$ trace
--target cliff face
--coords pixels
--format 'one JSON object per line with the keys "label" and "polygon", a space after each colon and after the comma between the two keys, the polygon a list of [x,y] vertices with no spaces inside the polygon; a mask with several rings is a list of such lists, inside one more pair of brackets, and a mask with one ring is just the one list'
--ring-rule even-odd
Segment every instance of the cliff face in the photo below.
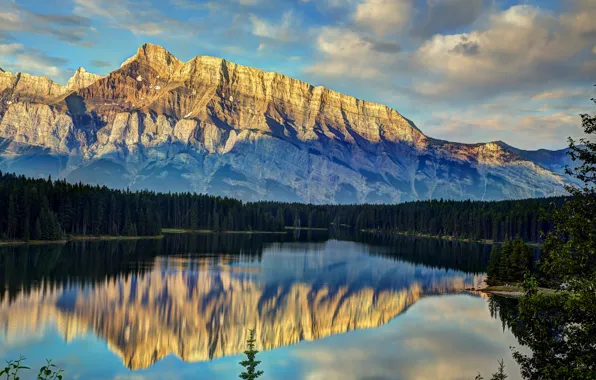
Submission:
{"label": "cliff face", "polygon": [[[564,176],[542,166],[544,155],[539,160],[499,143],[469,145],[439,141],[426,136],[398,112],[380,104],[367,102],[275,73],[265,72],[212,57],[197,57],[183,63],[160,46],[145,44],[117,70],[102,79],[80,69],[64,88],[45,78],[35,78],[22,74],[0,73],[0,138],[6,139],[0,146],[0,170],[18,169],[30,174],[23,161],[33,164],[39,161],[52,169],[52,176],[91,183],[104,183],[114,187],[149,188],[160,191],[193,191],[227,195],[248,200],[271,199],[320,203],[389,202],[436,198],[467,199],[505,199],[563,194]],[[43,147],[43,153],[23,155],[24,146]]]}
{"label": "cliff face", "polygon": [[79,90],[88,86],[92,84],[98,80],[102,78],[102,76],[95,74],[87,72],[85,68],[79,67],[75,73],[68,81],[66,87],[69,90],[74,91]]}

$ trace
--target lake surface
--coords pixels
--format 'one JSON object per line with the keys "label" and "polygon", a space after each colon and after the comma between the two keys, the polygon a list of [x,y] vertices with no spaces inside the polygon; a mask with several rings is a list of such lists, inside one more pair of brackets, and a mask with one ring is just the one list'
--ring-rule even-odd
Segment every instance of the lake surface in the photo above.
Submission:
{"label": "lake surface", "polygon": [[[238,379],[248,328],[256,328],[258,356],[267,379],[473,379],[479,370],[487,378],[496,369],[497,359],[504,358],[511,379],[521,378],[509,348],[518,345],[515,337],[490,313],[488,299],[464,290],[481,284],[490,247],[438,240],[365,235],[358,237],[303,233],[283,235],[168,235],[162,240],[73,242],[63,245],[0,247],[0,360],[16,359],[22,354],[27,357],[26,365],[38,369],[48,357],[65,370],[66,379]],[[23,373],[22,379],[35,378],[32,371]]]}

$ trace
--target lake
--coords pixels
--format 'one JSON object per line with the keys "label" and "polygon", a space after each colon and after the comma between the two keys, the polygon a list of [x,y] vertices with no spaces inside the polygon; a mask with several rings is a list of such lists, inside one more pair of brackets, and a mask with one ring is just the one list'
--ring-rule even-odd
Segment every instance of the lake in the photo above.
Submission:
{"label": "lake", "polygon": [[[473,379],[480,370],[486,379],[497,369],[497,359],[504,358],[510,380],[521,378],[509,347],[519,345],[509,329],[504,329],[500,319],[491,317],[488,298],[464,290],[482,284],[490,246],[431,239],[300,232],[283,235],[171,234],[160,240],[71,242],[64,245],[0,246],[0,360],[16,359],[23,354],[29,367],[38,368],[49,358],[65,371],[66,379],[236,379],[240,372],[249,328],[255,328],[263,379]],[[34,378],[34,371],[22,372],[22,379]]]}

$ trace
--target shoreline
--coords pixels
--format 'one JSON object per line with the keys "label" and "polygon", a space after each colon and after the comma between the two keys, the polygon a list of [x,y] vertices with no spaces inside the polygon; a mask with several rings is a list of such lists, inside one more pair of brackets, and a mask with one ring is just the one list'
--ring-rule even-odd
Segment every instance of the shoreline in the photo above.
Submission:
{"label": "shoreline", "polygon": [[60,240],[36,240],[24,241],[20,240],[10,241],[0,241],[0,246],[32,245],[64,244],[65,244],[71,241],[87,241],[128,240],[135,240],[156,239],[160,239],[164,237],[163,235],[151,236],[112,236],[108,235],[94,236],[72,235]]}
{"label": "shoreline", "polygon": [[314,227],[298,227],[289,226],[285,227],[285,230],[289,230],[293,231],[297,230],[316,231],[328,231],[329,229],[330,228]]}
{"label": "shoreline", "polygon": [[[480,292],[493,295],[510,298],[517,298],[521,297],[524,293],[523,288],[517,285],[511,285],[507,286],[501,285],[494,285],[490,286],[487,286],[483,288],[469,288],[465,290],[475,292]],[[554,289],[538,287],[538,293],[544,295],[554,295],[556,291]]]}
{"label": "shoreline", "polygon": [[186,233],[195,234],[248,234],[246,235],[255,234],[286,234],[286,231],[261,231],[257,230],[253,231],[243,230],[220,230],[222,231],[198,229],[196,230],[190,229],[168,228],[163,228],[162,231],[163,234],[188,234]]}
{"label": "shoreline", "polygon": [[[360,232],[369,233],[376,233],[393,234],[397,235],[415,237],[426,238],[439,239],[451,241],[459,241],[469,243],[476,243],[490,245],[498,244],[502,244],[502,241],[495,241],[492,239],[483,239],[461,238],[445,235],[435,235],[412,232],[399,231],[395,230],[388,230],[366,229],[361,229]],[[534,247],[540,247],[542,243],[530,242],[526,242],[527,245]]]}

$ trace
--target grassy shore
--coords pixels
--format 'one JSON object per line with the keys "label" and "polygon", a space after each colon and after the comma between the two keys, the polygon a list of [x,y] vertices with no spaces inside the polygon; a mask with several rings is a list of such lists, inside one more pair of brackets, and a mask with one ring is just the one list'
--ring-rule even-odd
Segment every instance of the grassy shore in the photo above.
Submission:
{"label": "grassy shore", "polygon": [[[489,239],[481,239],[461,238],[452,236],[444,235],[437,235],[418,233],[405,231],[389,230],[366,229],[362,229],[360,232],[393,234],[406,236],[426,238],[440,239],[452,241],[471,242],[490,245],[495,244],[501,244],[504,242],[496,241]],[[538,247],[542,244],[538,243],[529,242],[525,243],[530,246],[534,246]]]}
{"label": "grassy shore", "polygon": [[153,239],[159,239],[163,238],[163,235],[153,236],[108,236],[110,235],[102,236],[94,236],[70,235],[61,240],[32,240],[26,241],[14,240],[0,241],[0,246],[23,245],[36,245],[59,244],[64,244],[70,241],[86,241],[109,240],[130,240]]}
{"label": "grassy shore", "polygon": [[[481,292],[500,296],[513,298],[517,298],[523,295],[524,291],[522,287],[516,283],[512,285],[498,285],[488,286],[484,288],[474,289],[469,289],[475,291],[481,291]],[[538,293],[544,295],[551,295],[555,294],[555,290],[547,288],[538,287]]]}
{"label": "grassy shore", "polygon": [[310,227],[300,227],[286,226],[285,229],[288,230],[307,230],[314,231],[327,231],[330,229],[326,228]]}
{"label": "grassy shore", "polygon": [[25,245],[36,245],[59,244],[64,244],[69,241],[65,239],[63,240],[31,240],[27,241],[15,240],[8,240],[0,241],[0,246],[4,246]]}
{"label": "grassy shore", "polygon": [[168,228],[163,228],[161,233],[168,234],[182,234],[186,233],[205,234],[220,234],[218,233],[227,234],[286,234],[286,231],[265,231],[251,230],[253,231],[245,230],[240,231],[230,230],[229,231],[223,230],[217,231],[213,230],[199,229],[190,229]]}

